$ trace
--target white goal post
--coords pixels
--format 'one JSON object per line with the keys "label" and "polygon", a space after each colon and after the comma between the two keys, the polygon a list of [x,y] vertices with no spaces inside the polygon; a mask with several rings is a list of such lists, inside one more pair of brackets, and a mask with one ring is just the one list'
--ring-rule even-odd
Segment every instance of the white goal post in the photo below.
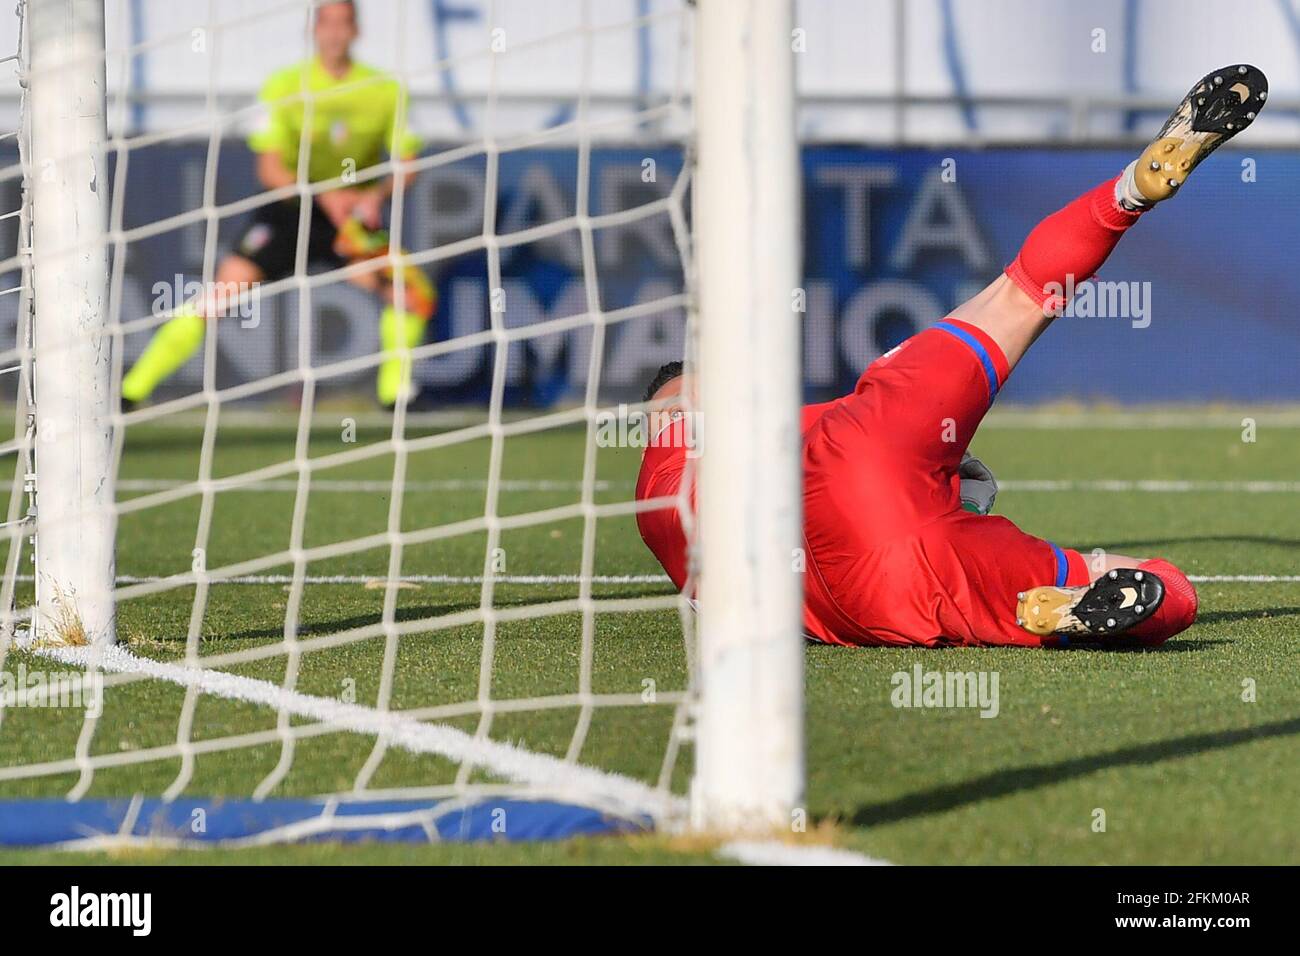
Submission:
{"label": "white goal post", "polygon": [[[126,342],[146,340],[180,310],[132,311],[123,280],[134,244],[197,232],[205,283],[218,263],[218,233],[273,201],[310,199],[338,182],[306,181],[307,161],[284,196],[227,197],[218,186],[222,137],[233,139],[255,106],[225,107],[207,67],[207,109],[180,133],[114,126],[126,112],[105,78],[143,52],[190,42],[191,29],[106,47],[105,0],[21,0],[23,226],[8,271],[21,261],[29,314],[4,362],[33,377],[34,415],[4,447],[15,463],[15,488],[33,486],[34,513],[10,520],[0,667],[54,660],[102,680],[103,705],[68,728],[66,712],[24,712],[37,693],[0,700],[0,800],[34,793],[79,832],[78,808],[100,793],[135,795],[126,810],[104,803],[95,819],[120,812],[124,840],[141,818],[187,822],[185,801],[202,799],[202,770],[235,753],[263,760],[235,809],[264,828],[173,838],[267,841],[366,828],[435,831],[454,812],[462,833],[479,795],[585,806],[670,829],[766,833],[799,825],[804,799],[800,418],[800,165],[795,127],[793,0],[659,0],[619,21],[595,0],[568,0],[579,26],[512,45],[498,28],[484,34],[484,129],[410,159],[388,157],[363,175],[363,183],[397,173],[388,252],[367,263],[309,272],[301,235],[293,274],[262,283],[261,302],[287,300],[279,320],[298,338],[290,368],[231,383],[218,374],[228,324],[205,322],[201,387],[129,410],[120,406]],[[600,418],[623,406],[602,392],[603,351],[625,328],[668,312],[683,317],[687,369],[699,386],[698,522],[692,522],[689,593],[668,593],[662,575],[597,573],[599,528],[622,521],[628,535],[648,503],[635,501],[630,481],[601,479],[595,438]],[[398,309],[405,300],[405,269],[437,269],[481,255],[485,328],[439,327],[422,341],[326,362],[313,355],[317,301],[366,269],[391,266]],[[321,449],[322,387],[373,373],[396,348],[415,365],[484,354],[491,389],[462,425],[411,413],[403,392],[374,440]],[[679,29],[691,84],[622,117],[596,112],[590,75],[602,41],[656,28]],[[644,696],[639,673],[608,689],[594,661],[610,616],[680,615],[683,686]],[[582,64],[570,111],[541,129],[498,131],[497,75],[511,60],[553,47]],[[404,178],[454,167],[465,183],[467,162],[481,161],[482,222],[476,233],[426,246],[411,245]],[[516,351],[570,333],[588,335],[587,378],[569,406],[507,414],[505,397]],[[510,232],[499,225],[506,156],[532,148],[575,156],[572,212]],[[662,221],[672,263],[644,301],[610,305],[598,268],[600,231]],[[203,151],[200,201],[181,212],[129,215],[128,159],[174,140]],[[502,508],[504,493],[555,494],[550,475],[515,493],[504,466],[507,443],[566,429],[582,433],[575,501]],[[571,238],[582,296],[573,313],[536,319],[503,294],[506,256],[535,247],[543,257]],[[670,710],[671,724],[653,768],[636,779],[588,760],[594,719],[648,705]],[[605,146],[681,157],[653,197],[613,210],[598,207],[593,155]],[[498,574],[494,557],[505,535],[532,533],[562,521],[578,522],[576,574]],[[286,442],[214,465],[230,403],[272,400],[294,388]],[[509,656],[524,625],[573,644],[573,686],[515,675]],[[460,664],[436,643],[461,645],[477,662],[458,698],[413,703],[402,668],[412,649],[438,677]],[[123,528],[153,515],[196,559],[137,574]],[[321,499],[344,494],[388,496],[378,524],[318,543],[308,525],[344,511]],[[150,699],[148,744],[110,746],[114,698],[125,703],[149,680],[175,686]],[[312,740],[364,737],[361,755],[345,784],[313,790]],[[259,10],[222,20],[218,3],[194,2],[208,56],[264,14]],[[256,612],[274,618],[229,636],[223,587],[261,594]],[[173,428],[159,455],[198,472],[158,474],[125,435]],[[339,702],[311,682],[359,661],[366,698]],[[400,48],[380,65],[404,84],[441,75],[451,60],[423,67]],[[292,42],[310,44],[316,0],[282,0],[264,12],[298,17]],[[373,601],[373,614],[321,618],[313,587],[349,602]],[[481,515],[465,517],[427,499],[482,486]],[[436,781],[386,763],[395,751],[451,765]],[[500,723],[532,717],[560,742],[534,753],[532,730],[498,731]],[[384,812],[343,824],[341,808],[383,801]],[[39,746],[19,728],[45,720],[61,729]],[[503,601],[503,589],[547,586],[556,593]],[[241,709],[204,724],[207,697]],[[167,625],[126,612],[140,605],[167,609]],[[394,0],[399,39],[417,5]],[[488,446],[476,475],[464,471],[475,443]],[[610,589],[648,582],[659,590],[627,595]],[[439,454],[457,463],[453,479],[438,475]],[[247,540],[216,525],[246,519]],[[274,546],[261,545],[266,524],[284,531]],[[406,599],[417,587],[432,592],[422,605]],[[235,765],[219,781],[255,773]],[[223,502],[257,494],[236,512]],[[22,550],[34,534],[34,569]]]}
{"label": "white goal post", "polygon": [[35,636],[111,643],[116,640],[113,591],[115,586],[114,488],[112,462],[112,416],[117,401],[112,393],[111,337],[103,331],[108,317],[107,218],[110,182],[106,151],[106,98],[103,0],[29,0],[27,20],[31,82],[25,116],[30,146],[28,185],[32,208],[40,213],[31,220],[33,326],[36,438],[33,454],[36,477],[36,613],[33,622]]}
{"label": "white goal post", "polygon": [[695,199],[698,306],[699,391],[705,450],[700,463],[701,613],[701,695],[698,727],[695,819],[702,826],[788,825],[803,796],[803,716],[802,582],[796,559],[802,540],[800,451],[800,314],[792,305],[800,274],[800,177],[795,130],[792,0],[700,0],[697,24],[696,126],[698,161]]}

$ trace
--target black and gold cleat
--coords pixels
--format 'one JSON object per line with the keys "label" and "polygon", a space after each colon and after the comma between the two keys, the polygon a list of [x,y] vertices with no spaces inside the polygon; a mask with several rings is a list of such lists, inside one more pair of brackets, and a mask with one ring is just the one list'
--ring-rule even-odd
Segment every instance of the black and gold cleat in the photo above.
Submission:
{"label": "black and gold cleat", "polygon": [[1164,584],[1154,573],[1134,569],[1114,569],[1087,586],[1071,587],[1040,586],[1018,594],[1017,625],[1031,632],[1043,636],[1054,634],[1099,639],[1117,636],[1154,614],[1164,598]]}
{"label": "black and gold cleat", "polygon": [[1268,95],[1268,80],[1258,68],[1248,65],[1232,65],[1210,73],[1193,87],[1166,122],[1153,142],[1145,149],[1133,167],[1133,184],[1144,199],[1153,203],[1168,198],[1180,187],[1194,168],[1223,143],[1250,125],[1263,107]]}

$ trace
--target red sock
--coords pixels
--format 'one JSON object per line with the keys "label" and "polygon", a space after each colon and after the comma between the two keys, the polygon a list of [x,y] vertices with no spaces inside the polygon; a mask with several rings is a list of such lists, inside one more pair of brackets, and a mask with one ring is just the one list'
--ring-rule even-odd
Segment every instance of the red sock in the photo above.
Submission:
{"label": "red sock", "polygon": [[1068,289],[1070,276],[1075,287],[1095,274],[1126,230],[1136,222],[1142,212],[1122,209],[1114,198],[1115,178],[1099,185],[1041,221],[1027,236],[1016,258],[1005,270],[1014,283],[1047,311],[1058,312],[1065,305],[1064,297],[1048,292],[1047,287],[1054,283],[1059,290]]}
{"label": "red sock", "polygon": [[1157,558],[1146,561],[1139,565],[1139,569],[1152,572],[1161,580],[1165,588],[1165,596],[1155,614],[1127,631],[1126,636],[1136,637],[1141,644],[1152,646],[1157,645],[1188,628],[1197,619],[1198,599],[1194,586],[1178,568],[1166,560]]}

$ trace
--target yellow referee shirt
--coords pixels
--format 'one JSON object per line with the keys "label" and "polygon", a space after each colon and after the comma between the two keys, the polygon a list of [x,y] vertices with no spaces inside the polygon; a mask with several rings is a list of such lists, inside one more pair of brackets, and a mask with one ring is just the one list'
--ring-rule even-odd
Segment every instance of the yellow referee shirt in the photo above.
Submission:
{"label": "yellow referee shirt", "polygon": [[[406,128],[407,95],[399,83],[379,70],[354,62],[344,76],[337,79],[324,69],[317,58],[279,70],[270,77],[258,96],[263,111],[247,143],[257,153],[276,152],[291,171],[298,168],[300,148],[309,148],[308,177],[311,183],[340,177],[350,170],[360,171],[377,164],[387,156],[406,159],[417,154],[422,143]],[[309,107],[311,128],[307,141],[302,135]]]}

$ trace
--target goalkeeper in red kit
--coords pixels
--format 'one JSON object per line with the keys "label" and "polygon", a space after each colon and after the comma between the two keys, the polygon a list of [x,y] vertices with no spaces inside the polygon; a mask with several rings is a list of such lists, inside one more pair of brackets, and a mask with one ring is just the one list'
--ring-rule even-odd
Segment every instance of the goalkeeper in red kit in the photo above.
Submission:
{"label": "goalkeeper in red kit", "polygon": [[[869,365],[850,395],[802,410],[802,443],[805,573],[804,628],[810,639],[842,645],[996,645],[1057,646],[1080,641],[1105,645],[1160,644],[1195,622],[1198,596],[1186,575],[1165,559],[1106,554],[1086,561],[1079,552],[1027,533],[1005,518],[988,514],[997,487],[990,472],[966,451],[977,428],[1012,369],[1065,305],[1064,294],[1095,274],[1122,236],[1153,206],[1173,195],[1200,161],[1254,120],[1267,97],[1267,80],[1254,66],[1234,65],[1211,73],[1193,87],[1150,145],[1119,176],[1090,190],[1036,225],[1003,275],[948,316]],[[678,496],[687,470],[688,420],[678,413],[691,386],[679,362],[662,367],[646,394],[668,417],[644,454],[636,491],[638,500]],[[678,506],[638,512],[640,534],[679,589],[687,585],[687,542]]]}

